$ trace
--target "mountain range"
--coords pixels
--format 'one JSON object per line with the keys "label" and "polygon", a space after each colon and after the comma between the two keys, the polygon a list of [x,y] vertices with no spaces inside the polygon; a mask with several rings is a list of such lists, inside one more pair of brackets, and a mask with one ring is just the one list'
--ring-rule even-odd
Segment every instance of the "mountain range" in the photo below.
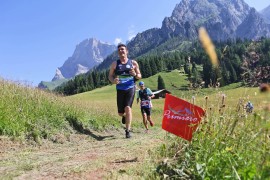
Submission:
{"label": "mountain range", "polygon": [[[130,58],[134,58],[151,53],[163,53],[164,49],[168,51],[176,50],[183,46],[183,43],[190,41],[196,41],[198,38],[198,31],[199,27],[204,26],[207,30],[209,35],[213,40],[220,41],[228,39],[244,38],[251,39],[257,39],[263,36],[266,37],[270,37],[270,25],[264,19],[261,14],[254,9],[249,7],[243,0],[183,0],[178,4],[177,4],[170,17],[165,17],[162,23],[162,27],[150,29],[138,34],[134,39],[127,44],[129,51]],[[115,59],[117,54],[112,54],[103,61],[98,67],[98,69],[103,69],[108,68],[111,63]]]}
{"label": "mountain range", "polygon": [[269,25],[270,23],[270,4],[269,6],[262,10],[260,13],[264,19]]}
{"label": "mountain range", "polygon": [[76,47],[74,52],[72,56],[67,59],[62,66],[56,69],[56,72],[51,82],[49,82],[41,81],[38,86],[40,88],[49,88],[49,87],[53,88],[64,82],[69,79],[74,77],[77,75],[88,72],[91,69],[98,65],[109,55],[114,51],[115,51],[117,46],[106,43],[100,41],[94,38],[90,38],[83,41],[79,43]]}
{"label": "mountain range", "polygon": [[[134,58],[153,53],[163,53],[164,51],[183,50],[188,44],[187,42],[197,41],[198,37],[198,31],[199,27],[204,26],[208,32],[209,36],[215,41],[223,41],[229,39],[245,38],[250,39],[258,39],[261,37],[270,37],[270,25],[269,21],[270,17],[270,6],[269,6],[259,13],[255,9],[250,7],[242,0],[182,0],[174,9],[170,17],[165,17],[160,28],[153,28],[137,34],[127,45],[129,52],[129,57]],[[118,58],[115,46],[114,45],[102,44],[93,38],[84,41],[78,45],[72,57],[68,58],[62,67],[58,68],[55,76],[52,80],[67,78],[71,78],[78,74],[86,72],[93,67],[96,66],[97,70],[107,69],[114,60]],[[92,61],[89,57],[96,60]],[[95,44],[99,44],[100,46],[94,45]]]}

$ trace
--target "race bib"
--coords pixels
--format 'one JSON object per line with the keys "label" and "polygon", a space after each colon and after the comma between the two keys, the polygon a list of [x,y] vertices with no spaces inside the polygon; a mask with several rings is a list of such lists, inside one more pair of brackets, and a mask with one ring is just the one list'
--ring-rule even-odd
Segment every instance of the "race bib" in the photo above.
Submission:
{"label": "race bib", "polygon": [[145,101],[141,101],[141,106],[146,108],[150,108],[150,101],[148,100],[143,100]]}

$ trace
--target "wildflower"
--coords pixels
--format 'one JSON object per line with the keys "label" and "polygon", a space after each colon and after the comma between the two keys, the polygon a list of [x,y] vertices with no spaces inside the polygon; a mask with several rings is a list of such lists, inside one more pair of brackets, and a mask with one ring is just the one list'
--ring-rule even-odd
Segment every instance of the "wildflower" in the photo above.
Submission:
{"label": "wildflower", "polygon": [[226,104],[225,103],[225,98],[226,96],[223,92],[222,97],[222,105]]}
{"label": "wildflower", "polygon": [[192,96],[192,103],[195,104],[195,96]]}
{"label": "wildflower", "polygon": [[225,150],[230,152],[231,151],[233,150],[233,147],[226,147]]}

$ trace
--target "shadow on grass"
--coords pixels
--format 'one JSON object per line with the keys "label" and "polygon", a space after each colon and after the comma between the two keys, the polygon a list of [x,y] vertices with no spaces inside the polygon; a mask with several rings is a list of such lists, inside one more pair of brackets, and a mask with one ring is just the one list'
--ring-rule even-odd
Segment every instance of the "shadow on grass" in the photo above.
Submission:
{"label": "shadow on grass", "polygon": [[96,135],[88,129],[84,128],[82,124],[75,118],[71,117],[67,117],[66,119],[69,123],[72,128],[73,126],[73,129],[80,133],[87,135],[88,135],[99,141],[101,141],[105,139],[106,138],[110,138],[115,136],[112,135],[108,136],[104,136]]}
{"label": "shadow on grass", "polygon": [[184,85],[180,86],[181,87],[177,90],[188,91],[189,86],[185,85]]}
{"label": "shadow on grass", "polygon": [[116,160],[113,162],[111,163],[125,163],[138,162],[138,157],[134,157],[136,158],[130,159]]}

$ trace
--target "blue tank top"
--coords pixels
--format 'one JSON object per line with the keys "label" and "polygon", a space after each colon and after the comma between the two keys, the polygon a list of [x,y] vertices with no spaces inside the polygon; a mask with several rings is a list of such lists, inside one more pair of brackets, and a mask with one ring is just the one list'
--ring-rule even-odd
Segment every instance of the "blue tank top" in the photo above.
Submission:
{"label": "blue tank top", "polygon": [[118,76],[120,83],[116,85],[116,89],[119,90],[126,90],[134,87],[135,85],[134,77],[129,74],[130,69],[133,68],[132,60],[128,59],[127,63],[122,65],[120,60],[117,60],[117,66],[116,64],[115,74]]}

